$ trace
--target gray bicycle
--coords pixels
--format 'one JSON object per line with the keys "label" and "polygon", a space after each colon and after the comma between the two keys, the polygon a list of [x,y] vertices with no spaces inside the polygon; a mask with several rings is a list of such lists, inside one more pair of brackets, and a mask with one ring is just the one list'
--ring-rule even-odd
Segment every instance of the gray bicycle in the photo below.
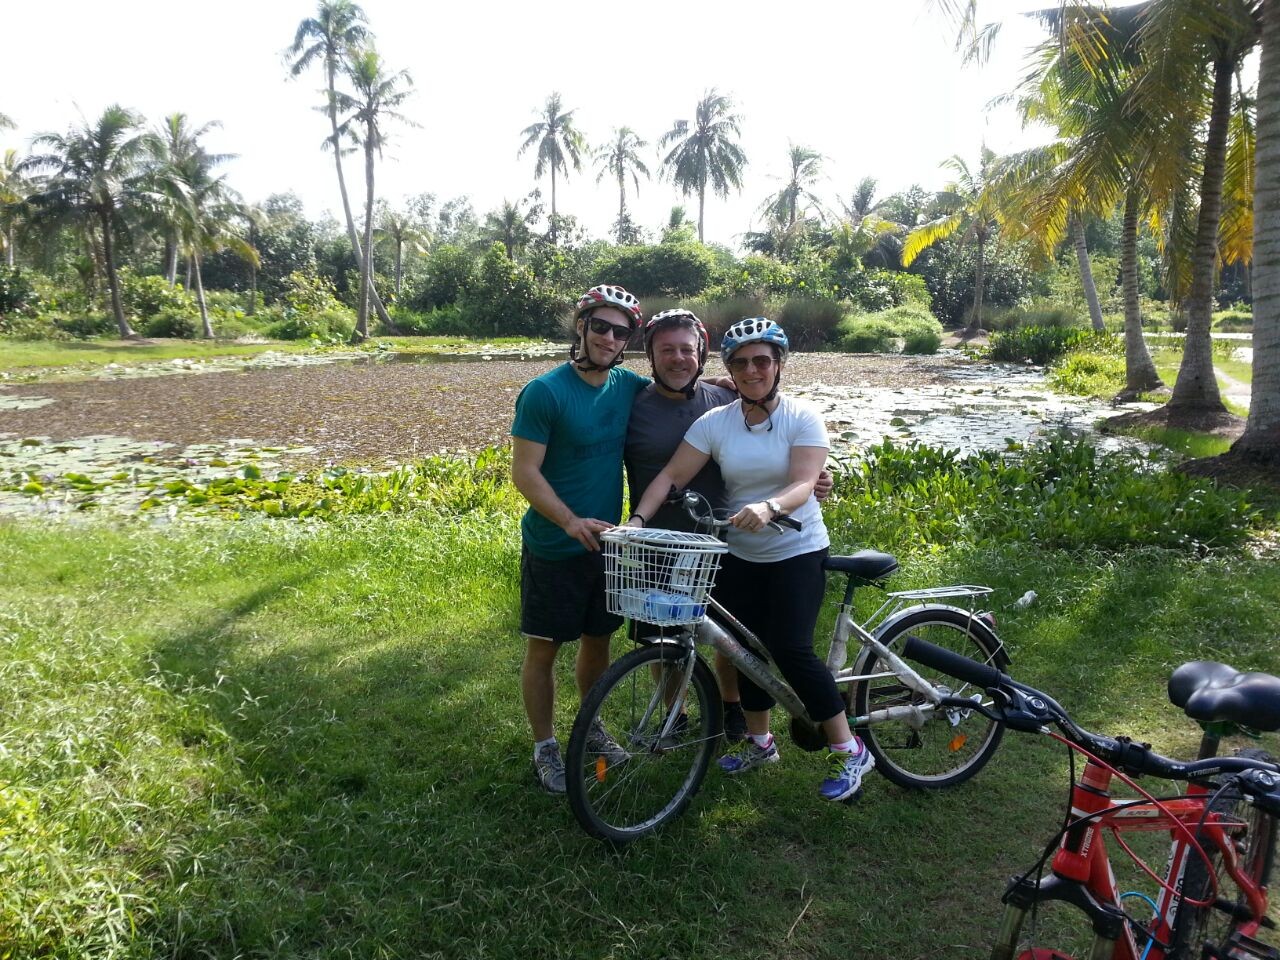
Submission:
{"label": "gray bicycle", "polygon": [[[585,697],[575,719],[567,750],[567,795],[574,816],[591,836],[621,844],[651,833],[680,815],[695,797],[722,738],[722,705],[716,681],[698,648],[715,647],[790,713],[791,738],[806,751],[824,748],[826,739],[793,690],[769,663],[760,640],[709,594],[726,544],[710,531],[722,531],[729,522],[697,493],[687,491],[674,497],[706,533],[618,527],[603,534],[608,602],[612,612],[664,629],[641,638],[637,648],[614,662]],[[846,576],[826,663],[843,693],[852,725],[875,757],[877,771],[901,787],[935,789],[963,783],[984,767],[999,746],[1004,728],[978,711],[958,704],[959,699],[986,706],[982,690],[914,660],[902,651],[911,636],[1004,671],[1010,660],[994,629],[994,618],[977,607],[992,591],[986,586],[956,585],[888,593],[885,582],[899,567],[893,555],[867,550],[826,559],[825,570]],[[864,623],[853,620],[854,595],[861,587],[885,590],[885,600]],[[588,733],[599,721],[623,750],[604,753],[588,749]],[[852,666],[846,668],[852,640],[859,648]]]}

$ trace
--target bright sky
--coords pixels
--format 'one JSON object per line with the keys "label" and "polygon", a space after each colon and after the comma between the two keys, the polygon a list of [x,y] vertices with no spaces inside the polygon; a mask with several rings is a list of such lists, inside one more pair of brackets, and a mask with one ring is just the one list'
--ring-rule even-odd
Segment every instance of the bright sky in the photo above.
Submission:
{"label": "bright sky", "polygon": [[[551,91],[558,90],[592,146],[608,141],[612,127],[628,125],[650,142],[649,170],[658,173],[657,138],[679,119],[692,119],[695,103],[709,86],[734,96],[742,117],[742,142],[749,160],[743,192],[726,200],[707,198],[707,239],[735,246],[786,169],[789,140],[825,154],[823,196],[849,198],[859,177],[875,176],[882,196],[917,183],[935,190],[949,177],[939,163],[956,153],[974,165],[983,142],[999,153],[1021,148],[1045,135],[1023,133],[1011,108],[987,110],[990,99],[1011,89],[1023,71],[1025,51],[1042,37],[1039,26],[1017,12],[1044,6],[1044,0],[983,0],[984,16],[1005,22],[990,64],[962,69],[952,47],[952,30],[924,0],[793,0],[784,4],[754,0],[657,0],[631,5],[555,0],[549,3],[406,3],[401,0],[366,0],[362,3],[389,66],[410,70],[417,91],[403,109],[418,127],[393,127],[387,156],[378,169],[377,193],[394,204],[425,190],[444,198],[468,193],[479,215],[534,188],[532,151],[518,160],[519,134]],[[35,132],[60,131],[116,102],[141,112],[153,123],[178,110],[196,122],[222,121],[209,146],[240,155],[227,168],[229,179],[250,201],[290,189],[300,194],[311,217],[340,209],[331,157],[320,149],[328,123],[318,111],[321,72],[290,80],[281,58],[299,22],[314,13],[315,3],[302,0],[224,0],[212,5],[150,0],[65,0],[7,5],[0,68],[0,110],[19,123],[18,131],[0,131],[0,146],[24,149]],[[559,184],[558,207],[603,237],[617,212],[616,183],[597,184],[592,163]],[[639,199],[629,199],[633,217],[650,230],[661,226],[679,195],[669,183],[642,180]],[[348,182],[363,185],[363,165],[348,160]],[[685,202],[696,218],[696,197]]]}

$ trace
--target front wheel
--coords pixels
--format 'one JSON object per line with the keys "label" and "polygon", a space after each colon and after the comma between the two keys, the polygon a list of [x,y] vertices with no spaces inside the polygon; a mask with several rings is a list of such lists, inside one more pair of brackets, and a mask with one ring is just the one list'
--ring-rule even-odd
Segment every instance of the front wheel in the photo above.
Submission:
{"label": "front wheel", "polygon": [[[1171,932],[1170,960],[1199,960],[1203,956],[1229,956],[1225,945],[1236,930],[1250,924],[1243,932],[1251,934],[1261,917],[1249,922],[1249,910],[1244,898],[1227,873],[1219,851],[1212,841],[1206,824],[1196,837],[1208,856],[1208,864],[1192,850],[1185,870],[1182,888],[1186,897],[1196,901],[1217,900],[1212,905],[1196,906],[1184,899],[1179,905]],[[1269,881],[1276,845],[1275,818],[1248,804],[1236,786],[1228,786],[1209,805],[1208,818],[1222,824],[1229,842],[1238,853],[1240,870],[1256,884],[1265,887]],[[1271,757],[1260,749],[1246,749],[1238,752],[1238,756],[1271,762]]]}
{"label": "front wheel", "polygon": [[[575,718],[567,753],[566,786],[571,811],[590,835],[617,843],[629,842],[655,830],[683,812],[701,785],[722,731],[721,701],[713,674],[692,649],[670,644],[658,644],[634,650],[615,661],[590,690]],[[590,735],[597,722],[626,753],[621,759],[590,748]]]}
{"label": "front wheel", "polygon": [[[974,711],[954,708],[932,709],[924,697],[910,689],[872,652],[863,662],[861,674],[884,674],[858,683],[852,693],[854,716],[872,718],[858,730],[876,761],[875,769],[895,784],[909,788],[937,789],[958,784],[974,776],[991,759],[1003,735],[1003,726]],[[958,608],[925,608],[902,615],[879,640],[900,657],[908,636],[914,636],[974,660],[1004,669],[1008,660],[995,634],[984,621]],[[975,698],[979,702],[986,702],[983,691],[913,660],[903,658],[924,680],[954,696]],[[875,718],[876,712],[889,710],[895,715],[890,719]]]}

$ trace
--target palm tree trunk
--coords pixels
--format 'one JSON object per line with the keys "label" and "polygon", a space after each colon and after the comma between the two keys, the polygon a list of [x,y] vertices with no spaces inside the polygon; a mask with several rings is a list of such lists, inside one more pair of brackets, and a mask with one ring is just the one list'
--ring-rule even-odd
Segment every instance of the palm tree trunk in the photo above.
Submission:
{"label": "palm tree trunk", "polygon": [[214,335],[208,310],[202,278],[199,253],[192,253],[191,260],[193,267],[195,286],[202,325],[202,337],[206,339],[212,339]]}
{"label": "palm tree trunk", "polygon": [[1186,304],[1186,327],[1184,353],[1168,408],[1172,412],[1179,410],[1203,410],[1225,412],[1218,389],[1212,361],[1211,321],[1213,280],[1217,265],[1217,243],[1221,210],[1222,189],[1234,70],[1232,60],[1224,53],[1214,63],[1214,83],[1212,104],[1206,141],[1197,230],[1192,262],[1192,280]]}
{"label": "palm tree trunk", "polygon": [[1253,281],[1253,373],[1249,413],[1244,432],[1230,452],[1261,461],[1275,469],[1280,467],[1280,5],[1271,0],[1263,6],[1261,52],[1257,93],[1257,118],[1256,173],[1254,201]]}
{"label": "palm tree trunk", "polygon": [[9,224],[6,229],[6,266],[10,268],[14,267],[15,260],[14,237],[14,228],[12,224]]}
{"label": "palm tree trunk", "polygon": [[400,299],[402,290],[402,261],[403,241],[397,240],[395,246],[395,289],[397,301]]}
{"label": "palm tree trunk", "polygon": [[125,316],[122,304],[119,281],[114,262],[114,252],[112,234],[110,224],[110,212],[104,208],[98,210],[103,240],[103,254],[114,315],[121,338],[126,339],[136,337]]}
{"label": "palm tree trunk", "polygon": [[356,334],[358,339],[362,341],[369,338],[368,319],[371,283],[373,211],[374,201],[374,154],[375,132],[371,121],[367,125],[365,141],[365,159],[366,193],[363,252],[361,264],[360,286]]}
{"label": "palm tree trunk", "polygon": [[986,239],[983,233],[979,232],[977,239],[977,256],[975,266],[975,282],[974,303],[968,328],[968,332],[976,332],[982,328],[982,313],[985,276],[985,247]]}
{"label": "palm tree trunk", "polygon": [[617,243],[622,244],[622,233],[625,215],[625,184],[623,170],[619,169],[618,179],[620,199],[618,220],[617,223]]}
{"label": "palm tree trunk", "polygon": [[1164,386],[1154,366],[1142,332],[1137,263],[1139,197],[1137,185],[1130,184],[1126,194],[1121,241],[1121,276],[1124,305],[1125,352],[1126,368],[1126,393],[1135,395],[1143,391],[1158,389]]}
{"label": "palm tree trunk", "polygon": [[551,228],[550,233],[553,246],[557,246],[557,222],[556,199],[556,168],[554,162],[550,165],[551,179],[551,219],[550,224]]}
{"label": "palm tree trunk", "polygon": [[192,286],[193,272],[192,258],[188,257],[185,266],[185,289],[190,290]]}
{"label": "palm tree trunk", "polygon": [[705,196],[705,181],[699,185],[698,235],[699,243],[705,243],[704,236],[704,218]]}
{"label": "palm tree trunk", "polygon": [[173,287],[176,281],[178,254],[178,245],[172,236],[165,240],[166,246],[166,279],[169,286]]}
{"label": "palm tree trunk", "polygon": [[[338,134],[337,109],[335,98],[335,65],[330,61],[326,66],[328,89],[328,114],[331,124],[331,140],[335,161],[335,165],[349,241],[351,244],[357,263],[363,262],[363,251],[355,226],[341,159],[340,139]],[[381,320],[390,327],[392,323],[381,299],[371,284],[369,294]]]}
{"label": "palm tree trunk", "polygon": [[1072,240],[1078,262],[1083,290],[1087,303],[1093,330],[1097,332],[1105,332],[1105,326],[1092,271],[1087,246],[1083,218],[1073,213],[1071,217],[1071,226]]}

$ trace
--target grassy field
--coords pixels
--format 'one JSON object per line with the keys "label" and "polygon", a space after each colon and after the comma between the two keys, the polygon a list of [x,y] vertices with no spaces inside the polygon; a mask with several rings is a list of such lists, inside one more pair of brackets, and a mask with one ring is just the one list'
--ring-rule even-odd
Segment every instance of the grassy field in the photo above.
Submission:
{"label": "grassy field", "polygon": [[[35,368],[49,368],[93,370],[111,364],[126,365],[183,358],[197,361],[223,357],[251,356],[267,352],[308,352],[317,348],[309,341],[272,341],[257,343],[239,343],[230,341],[176,340],[131,342],[119,340],[25,341],[0,338],[0,372],[23,372]],[[370,344],[386,344],[399,353],[463,352],[485,348],[501,349],[541,343],[521,338],[501,338],[480,340],[452,337],[381,337]]]}
{"label": "grassy field", "polygon": [[[687,816],[661,834],[617,854],[584,837],[564,804],[535,790],[529,771],[530,744],[519,700],[515,514],[505,511],[432,522],[411,517],[352,517],[326,524],[267,522],[53,526],[0,522],[0,957],[115,958],[416,958],[567,956],[595,958],[984,957],[1007,876],[1032,862],[1061,820],[1067,759],[1053,743],[1011,734],[988,770],[959,790],[911,794],[873,776],[859,806],[823,805],[815,795],[821,764],[782,739],[783,762],[739,783],[712,773]],[[1191,753],[1198,731],[1163,696],[1168,671],[1186,658],[1210,658],[1280,672],[1280,564],[1238,551],[1210,557],[1152,549],[1107,554],[1012,544],[975,548],[958,543],[907,558],[896,585],[958,580],[996,586],[995,610],[1018,677],[1051,690],[1089,727],[1151,740],[1159,750]],[[562,695],[557,726],[567,736],[573,699]],[[1023,611],[1011,603],[1032,588],[1040,600]],[[567,658],[559,674],[564,694],[573,681]]]}

